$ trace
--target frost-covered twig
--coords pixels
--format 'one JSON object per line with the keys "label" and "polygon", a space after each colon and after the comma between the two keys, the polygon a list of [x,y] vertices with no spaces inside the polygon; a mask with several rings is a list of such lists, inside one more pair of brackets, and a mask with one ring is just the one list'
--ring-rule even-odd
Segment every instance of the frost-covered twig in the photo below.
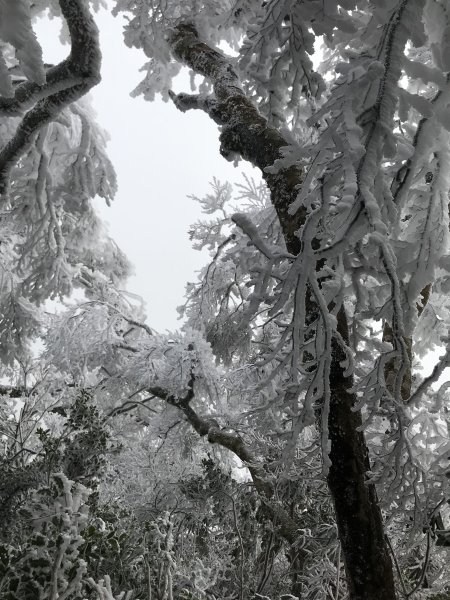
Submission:
{"label": "frost-covered twig", "polygon": [[413,406],[417,405],[422,398],[422,397],[432,385],[438,381],[444,371],[450,364],[450,355],[449,346],[447,345],[445,353],[435,365],[430,375],[426,377],[412,394],[408,400],[408,405]]}

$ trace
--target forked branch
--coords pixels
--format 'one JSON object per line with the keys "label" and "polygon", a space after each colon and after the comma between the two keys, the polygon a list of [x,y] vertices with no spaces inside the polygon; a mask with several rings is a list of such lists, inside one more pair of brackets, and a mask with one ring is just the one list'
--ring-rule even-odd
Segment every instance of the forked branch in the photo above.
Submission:
{"label": "forked branch", "polygon": [[[298,540],[299,532],[299,525],[280,504],[273,501],[275,490],[270,474],[238,433],[221,428],[214,419],[202,416],[191,406],[191,402],[194,398],[194,378],[191,378],[186,395],[182,398],[177,398],[161,388],[155,387],[150,388],[148,392],[160,398],[169,404],[178,408],[184,415],[186,419],[197,433],[202,437],[206,437],[211,444],[216,444],[232,452],[248,469],[256,490],[277,524],[278,533],[291,545],[295,544]],[[308,552],[301,550],[300,562],[306,560]]]}
{"label": "forked branch", "polygon": [[281,224],[290,253],[297,255],[301,247],[296,233],[304,222],[306,217],[306,210],[302,206],[294,215],[288,214],[288,207],[296,198],[304,178],[303,171],[296,165],[279,169],[276,173],[266,171],[278,160],[282,158],[282,148],[289,146],[289,141],[276,129],[270,125],[244,93],[237,75],[232,65],[224,55],[200,41],[195,27],[190,24],[180,24],[172,30],[169,41],[175,57],[212,83],[214,96],[210,97],[171,94],[171,98],[179,110],[202,109],[217,123],[222,126],[220,153],[228,159],[238,155],[260,169],[271,193],[271,198]]}

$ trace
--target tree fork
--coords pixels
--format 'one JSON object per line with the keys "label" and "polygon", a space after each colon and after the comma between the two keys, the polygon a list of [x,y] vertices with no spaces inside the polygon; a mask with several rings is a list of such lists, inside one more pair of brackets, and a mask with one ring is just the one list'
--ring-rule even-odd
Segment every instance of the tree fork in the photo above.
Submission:
{"label": "tree fork", "polygon": [[[392,564],[384,536],[382,518],[374,485],[366,482],[366,474],[370,469],[368,452],[363,433],[359,430],[362,420],[360,411],[354,411],[355,395],[349,391],[353,385],[353,378],[345,376],[341,363],[345,358],[342,348],[333,340],[333,354],[330,378],[331,397],[329,423],[331,446],[330,456],[332,463],[328,477],[328,484],[334,504],[351,600],[396,600]],[[296,234],[306,220],[306,211],[303,207],[294,215],[289,215],[288,208],[296,198],[303,181],[303,171],[297,166],[279,169],[276,174],[265,171],[282,157],[280,149],[290,144],[278,130],[269,125],[243,91],[236,73],[224,55],[200,41],[195,26],[181,23],[170,32],[169,39],[174,56],[197,73],[206,77],[212,82],[214,94],[211,98],[172,93],[171,97],[179,110],[201,109],[223,128],[220,136],[221,154],[228,158],[236,154],[247,160],[260,169],[271,193],[271,200],[278,216],[288,251],[296,256],[300,251],[300,242]],[[347,316],[342,308],[338,315],[338,331],[344,340],[348,341]]]}

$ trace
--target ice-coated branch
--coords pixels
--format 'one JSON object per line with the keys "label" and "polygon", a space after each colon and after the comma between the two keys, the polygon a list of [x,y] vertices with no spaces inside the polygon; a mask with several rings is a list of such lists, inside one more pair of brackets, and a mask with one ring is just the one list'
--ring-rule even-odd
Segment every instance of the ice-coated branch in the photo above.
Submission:
{"label": "ice-coated branch", "polygon": [[214,121],[222,126],[220,153],[228,159],[238,155],[259,168],[271,192],[272,201],[276,210],[288,244],[288,251],[294,254],[299,252],[300,246],[296,233],[305,220],[306,210],[302,206],[294,216],[288,214],[288,207],[296,198],[304,177],[301,169],[296,165],[281,169],[276,173],[269,173],[265,170],[282,157],[281,149],[289,145],[289,141],[275,128],[271,127],[242,89],[239,79],[229,59],[221,53],[200,41],[195,27],[191,24],[180,24],[170,32],[169,43],[176,58],[188,66],[195,72],[207,78],[213,84],[214,98],[209,98],[185,95],[171,95],[177,107],[184,111],[190,108],[200,108],[208,113]]}
{"label": "ice-coated branch", "polygon": [[4,194],[8,188],[8,180],[10,171],[19,158],[23,155],[33,142],[38,131],[57,116],[63,108],[82,97],[100,81],[100,71],[101,55],[98,39],[98,30],[90,13],[87,3],[83,0],[60,0],[60,8],[68,26],[71,42],[71,51],[69,57],[56,66],[48,70],[45,84],[41,86],[31,82],[26,82],[18,86],[13,99],[3,99],[0,103],[0,114],[16,114],[22,112],[24,108],[34,105],[24,116],[12,138],[0,151],[0,193]]}
{"label": "ice-coated branch", "polygon": [[212,116],[214,115],[214,110],[217,103],[211,98],[207,96],[198,94],[188,94],[184,93],[176,94],[171,90],[167,93],[175,105],[181,112],[186,112],[189,110],[201,110]]}
{"label": "ice-coated branch", "polygon": [[439,381],[440,378],[445,369],[450,365],[450,355],[448,345],[445,353],[435,365],[430,375],[424,379],[410,397],[407,402],[409,406],[415,406],[419,403],[423,396],[430,388],[434,384]]}
{"label": "ice-coated branch", "polygon": [[[298,539],[298,525],[280,505],[272,501],[275,490],[270,474],[238,433],[221,428],[213,419],[201,416],[191,405],[191,401],[194,399],[193,378],[192,378],[186,394],[183,398],[177,398],[161,388],[155,387],[150,388],[148,392],[164,400],[169,404],[180,409],[189,423],[201,437],[206,437],[209,443],[218,445],[230,451],[242,461],[248,469],[256,489],[261,498],[276,519],[280,535],[291,545],[296,543]],[[306,558],[306,550],[303,557]]]}
{"label": "ice-coated branch", "polygon": [[393,199],[401,209],[405,203],[416,178],[421,168],[429,162],[430,149],[434,148],[434,142],[437,130],[442,129],[442,123],[439,123],[439,117],[446,109],[450,100],[450,75],[448,75],[445,83],[432,100],[433,112],[431,117],[421,119],[417,127],[413,140],[414,154],[406,162],[402,168],[405,172],[400,176],[398,173],[396,179],[398,183],[394,180]]}
{"label": "ice-coated branch", "polygon": [[124,414],[132,411],[138,406],[142,407],[155,414],[159,414],[158,411],[145,404],[156,397],[152,395],[141,400],[139,400],[134,398],[137,394],[135,393],[122,404],[114,408],[106,414],[105,420],[115,416]]}
{"label": "ice-coated branch", "polygon": [[283,253],[279,248],[270,249],[259,234],[256,227],[246,215],[242,213],[235,213],[230,219],[248,236],[255,247],[265,256],[270,260],[273,260],[277,258],[287,258],[292,259],[295,257],[290,254]]}
{"label": "ice-coated branch", "polygon": [[161,388],[157,387],[153,387],[148,390],[151,394],[164,400],[169,404],[180,409],[190,424],[201,437],[206,437],[210,443],[216,443],[232,452],[248,467],[257,490],[266,497],[270,497],[273,493],[272,485],[267,481],[267,473],[263,472],[262,467],[239,435],[233,432],[225,431],[219,427],[215,420],[201,416],[192,408],[191,403],[194,397],[194,378],[192,377],[188,385],[188,390],[186,394],[183,398],[177,398]]}

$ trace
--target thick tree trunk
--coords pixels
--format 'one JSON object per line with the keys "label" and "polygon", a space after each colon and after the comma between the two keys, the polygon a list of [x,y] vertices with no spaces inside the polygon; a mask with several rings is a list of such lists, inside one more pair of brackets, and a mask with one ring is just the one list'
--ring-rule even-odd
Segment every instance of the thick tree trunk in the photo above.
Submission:
{"label": "thick tree trunk", "polygon": [[[345,376],[341,363],[345,357],[337,342],[333,342],[333,359],[330,378],[331,396],[329,427],[331,442],[331,465],[328,482],[335,508],[339,537],[341,542],[351,600],[396,600],[392,565],[383,533],[383,523],[374,485],[366,483],[366,473],[370,468],[364,436],[358,429],[362,421],[360,411],[352,411],[356,398],[351,392],[353,380]],[[179,110],[201,109],[222,126],[221,140],[221,153],[225,156],[238,154],[259,168],[271,192],[271,198],[281,224],[288,251],[296,256],[301,249],[296,232],[305,221],[306,211],[301,209],[293,217],[287,210],[296,197],[303,180],[302,171],[296,167],[280,169],[276,175],[269,174],[264,170],[281,157],[280,148],[290,144],[279,131],[270,126],[243,92],[233,68],[223,55],[200,41],[194,26],[181,24],[173,30],[171,37],[172,50],[177,58],[196,72],[208,78],[213,84],[214,96],[209,99],[182,94],[172,97]],[[339,333],[347,341],[347,318],[342,308],[339,317]]]}
{"label": "thick tree trunk", "polygon": [[[328,484],[333,500],[339,534],[347,576],[347,582],[351,600],[391,600],[395,597],[392,563],[384,537],[382,518],[374,484],[366,484],[366,474],[370,469],[368,452],[363,433],[359,431],[362,421],[360,412],[352,410],[356,398],[349,391],[353,384],[352,378],[344,378],[340,364],[345,358],[342,348],[337,343],[333,343],[333,361],[330,376],[331,400],[330,406],[329,431],[331,442],[330,458],[332,463],[328,477]],[[343,338],[347,341],[348,333],[345,313],[342,309],[338,316],[338,327]]]}

